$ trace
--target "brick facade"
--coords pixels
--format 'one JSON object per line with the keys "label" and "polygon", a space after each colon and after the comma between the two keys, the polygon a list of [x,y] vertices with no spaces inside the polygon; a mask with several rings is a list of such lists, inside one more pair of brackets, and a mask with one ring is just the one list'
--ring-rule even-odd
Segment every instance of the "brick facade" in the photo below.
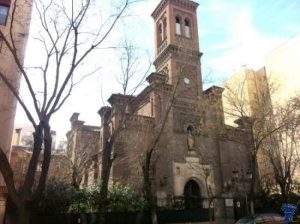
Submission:
{"label": "brick facade", "polygon": [[[13,145],[11,152],[11,165],[14,175],[14,180],[16,188],[19,189],[24,182],[29,163],[32,156],[32,148],[27,146]],[[71,183],[71,176],[70,163],[66,155],[62,153],[53,153],[51,159],[50,167],[48,174],[48,180],[52,180],[61,181],[67,183]],[[40,155],[40,162],[38,163],[35,183],[38,183],[38,178],[39,180],[41,170],[43,155]]]}
{"label": "brick facade", "polygon": [[[0,145],[9,159],[10,156],[10,151],[16,107],[16,99],[6,86],[4,82],[0,78],[0,125],[1,123],[0,132]],[[14,37],[14,42],[21,64],[23,62],[28,34],[31,14],[31,1],[25,0],[18,1],[18,3],[15,12],[15,21],[13,21],[12,34]],[[19,90],[20,76],[12,55],[1,38],[0,39],[0,72],[5,75],[17,92]],[[9,37],[10,29],[12,21],[11,22],[12,5],[14,4],[14,0],[1,0],[0,5],[3,9],[7,8],[7,18],[2,17],[0,23],[0,28],[4,35],[4,36]],[[2,223],[3,209],[3,200],[0,194],[0,223]],[[4,188],[5,184],[0,174],[0,188]]]}
{"label": "brick facade", "polygon": [[[195,181],[201,190],[201,197],[205,198],[209,197],[207,186],[212,189],[215,199],[215,217],[224,218],[228,209],[225,205],[225,198],[232,198],[234,193],[225,189],[232,178],[233,171],[237,169],[250,170],[250,157],[248,149],[250,135],[240,127],[235,128],[225,125],[222,98],[223,89],[215,86],[203,91],[200,60],[202,54],[199,50],[196,9],[198,4],[188,0],[162,0],[153,13],[156,30],[156,59],[154,64],[158,73],[152,73],[147,79],[149,85],[136,97],[117,94],[113,94],[109,100],[111,108],[105,107],[99,111],[110,110],[110,118],[104,118],[104,113],[100,113],[103,119],[111,119],[106,130],[117,130],[122,120],[127,117],[121,132],[114,147],[114,152],[117,156],[113,164],[111,176],[111,181],[132,185],[140,192],[142,188],[142,173],[141,164],[144,153],[151,145],[165,118],[166,123],[153,156],[154,166],[152,170],[154,191],[160,206],[168,206],[175,198],[184,196],[185,187],[190,180]],[[107,134],[102,131],[106,127],[101,127],[101,139],[105,139]],[[177,21],[182,31],[176,31]],[[204,172],[209,172],[209,178],[205,178]],[[169,104],[172,106],[168,114]]]}
{"label": "brick facade", "polygon": [[99,164],[98,157],[99,159],[100,139],[100,127],[94,126],[84,125],[84,122],[79,120],[79,113],[74,113],[70,119],[71,125],[71,130],[67,134],[67,156],[71,164],[71,172],[74,178],[73,182],[79,182],[76,184],[83,186],[91,185],[97,183],[99,174]]}

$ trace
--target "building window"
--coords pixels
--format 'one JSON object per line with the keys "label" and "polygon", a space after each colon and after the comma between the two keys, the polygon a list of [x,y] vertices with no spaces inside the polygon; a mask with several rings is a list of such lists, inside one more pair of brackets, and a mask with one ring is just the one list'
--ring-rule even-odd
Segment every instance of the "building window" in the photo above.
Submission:
{"label": "building window", "polygon": [[164,41],[167,37],[167,22],[165,17],[163,20],[163,39]]}
{"label": "building window", "polygon": [[4,44],[4,42],[2,38],[0,36],[0,52],[1,54]]}
{"label": "building window", "polygon": [[184,22],[185,26],[185,37],[190,38],[191,36],[191,25],[190,20],[186,18]]}
{"label": "building window", "polygon": [[6,23],[9,11],[9,7],[5,5],[0,5],[0,25],[6,25]]}
{"label": "building window", "polygon": [[176,24],[176,28],[175,26],[176,32],[177,35],[181,35],[181,18],[178,16],[175,17]]}
{"label": "building window", "polygon": [[162,25],[163,24],[159,23],[157,32],[158,38],[158,45],[160,45],[163,39],[163,32]]}

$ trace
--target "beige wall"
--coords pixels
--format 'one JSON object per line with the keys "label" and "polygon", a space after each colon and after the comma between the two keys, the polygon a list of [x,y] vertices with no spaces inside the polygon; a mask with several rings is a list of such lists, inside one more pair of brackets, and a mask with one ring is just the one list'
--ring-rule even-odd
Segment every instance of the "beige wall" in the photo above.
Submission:
{"label": "beige wall", "polygon": [[[250,105],[250,93],[253,92],[251,89],[253,85],[250,84],[254,82],[255,72],[250,69],[244,68],[237,72],[232,75],[229,80],[226,81],[222,99],[223,101],[225,124],[232,126],[238,126],[233,122],[241,116],[241,109],[243,109],[246,116],[250,116],[252,113]],[[242,106],[238,104],[236,106],[232,106],[238,102],[243,102]]]}
{"label": "beige wall", "polygon": [[295,96],[300,94],[300,34],[296,37],[288,41],[269,53],[266,59],[266,71],[269,81],[269,83],[275,86],[276,90],[272,97],[272,103],[275,104],[279,103],[281,104],[288,99]]}
{"label": "beige wall", "polygon": [[[256,71],[246,68],[244,68],[234,74],[226,81],[225,85],[235,92],[240,93],[242,92],[242,96],[236,96],[245,101],[246,113],[251,114],[255,108],[251,105],[253,101],[253,97],[256,97],[260,95],[262,90],[269,88],[273,107],[279,105],[283,106],[285,102],[293,97],[299,96],[300,92],[300,65],[299,61],[300,55],[300,34],[297,38],[292,39],[270,52],[266,59],[265,66],[265,70],[263,69]],[[225,89],[223,96],[224,109],[229,109],[227,97],[229,93],[228,88]],[[226,122],[229,124],[233,124],[232,119],[226,114]],[[266,77],[267,81],[264,79]]]}
{"label": "beige wall", "polygon": [[[12,137],[16,104],[16,100],[7,88],[5,84],[0,79],[0,125],[1,123],[0,132],[0,146],[4,149],[5,153],[9,156],[10,152],[10,146]],[[13,33],[17,50],[21,63],[23,63],[25,47],[27,39],[28,34],[30,17],[31,11],[31,6],[30,1],[25,1],[23,0],[18,3],[15,16],[16,21],[13,26]],[[14,87],[18,90],[20,81],[20,75],[19,75],[13,58],[6,46],[3,43],[2,49],[0,53],[0,71],[7,77]],[[1,31],[3,32],[5,36],[9,37],[9,29],[11,22],[11,20],[9,16],[6,26],[0,26]],[[0,186],[4,184],[0,178]],[[11,4],[13,5],[13,0]]]}
{"label": "beige wall", "polygon": [[[230,125],[234,125],[235,117],[228,114],[233,113],[232,103],[229,102],[227,98],[230,93],[229,89],[238,94],[235,94],[239,101],[242,101],[245,109],[245,114],[248,116],[261,111],[260,106],[265,107],[268,105],[272,106],[274,112],[278,106],[284,106],[289,99],[300,96],[300,65],[299,61],[300,55],[300,35],[275,48],[277,49],[272,50],[266,58],[265,67],[257,71],[245,68],[234,74],[230,78],[226,83],[227,89],[226,87],[223,95],[223,99],[225,115],[225,122]],[[267,96],[268,101],[258,101],[259,97],[264,98],[267,93],[271,100],[271,102]],[[298,166],[296,173],[296,178],[300,181],[300,171]],[[259,160],[259,165],[262,165],[264,171],[268,170],[265,165],[263,165]],[[257,102],[264,102],[259,105],[257,105]],[[261,157],[261,161],[266,160]]]}
{"label": "beige wall", "polygon": [[[290,99],[296,97],[300,97],[300,34],[298,36],[288,41],[280,46],[274,50],[267,56],[266,61],[266,71],[268,78],[269,83],[275,87],[275,91],[272,95],[272,104],[275,106],[283,106]],[[296,170],[296,178],[300,183],[300,166]]]}

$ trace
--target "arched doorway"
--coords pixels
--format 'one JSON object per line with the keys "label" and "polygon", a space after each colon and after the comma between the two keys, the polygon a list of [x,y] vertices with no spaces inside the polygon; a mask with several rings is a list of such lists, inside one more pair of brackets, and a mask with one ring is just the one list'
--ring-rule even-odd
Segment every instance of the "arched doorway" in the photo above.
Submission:
{"label": "arched doorway", "polygon": [[187,182],[184,189],[185,208],[186,209],[197,209],[202,208],[201,191],[199,186],[197,182],[193,180],[191,180]]}

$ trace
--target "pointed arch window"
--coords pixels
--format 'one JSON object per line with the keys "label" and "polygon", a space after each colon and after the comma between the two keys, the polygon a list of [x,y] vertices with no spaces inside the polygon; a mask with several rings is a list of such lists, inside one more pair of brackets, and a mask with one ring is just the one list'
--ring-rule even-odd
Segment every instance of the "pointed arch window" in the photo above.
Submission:
{"label": "pointed arch window", "polygon": [[162,33],[163,31],[162,37],[163,35],[163,39],[164,41],[167,37],[167,21],[165,17],[163,20],[163,30]]}
{"label": "pointed arch window", "polygon": [[177,35],[181,35],[181,17],[180,16],[176,16],[175,19],[175,25],[176,23],[175,27],[176,33]]}
{"label": "pointed arch window", "polygon": [[158,45],[160,45],[163,39],[163,32],[162,23],[160,23],[158,24],[157,33],[157,37]]}
{"label": "pointed arch window", "polygon": [[189,19],[187,17],[184,21],[184,27],[185,37],[190,38],[191,38],[191,23]]}

